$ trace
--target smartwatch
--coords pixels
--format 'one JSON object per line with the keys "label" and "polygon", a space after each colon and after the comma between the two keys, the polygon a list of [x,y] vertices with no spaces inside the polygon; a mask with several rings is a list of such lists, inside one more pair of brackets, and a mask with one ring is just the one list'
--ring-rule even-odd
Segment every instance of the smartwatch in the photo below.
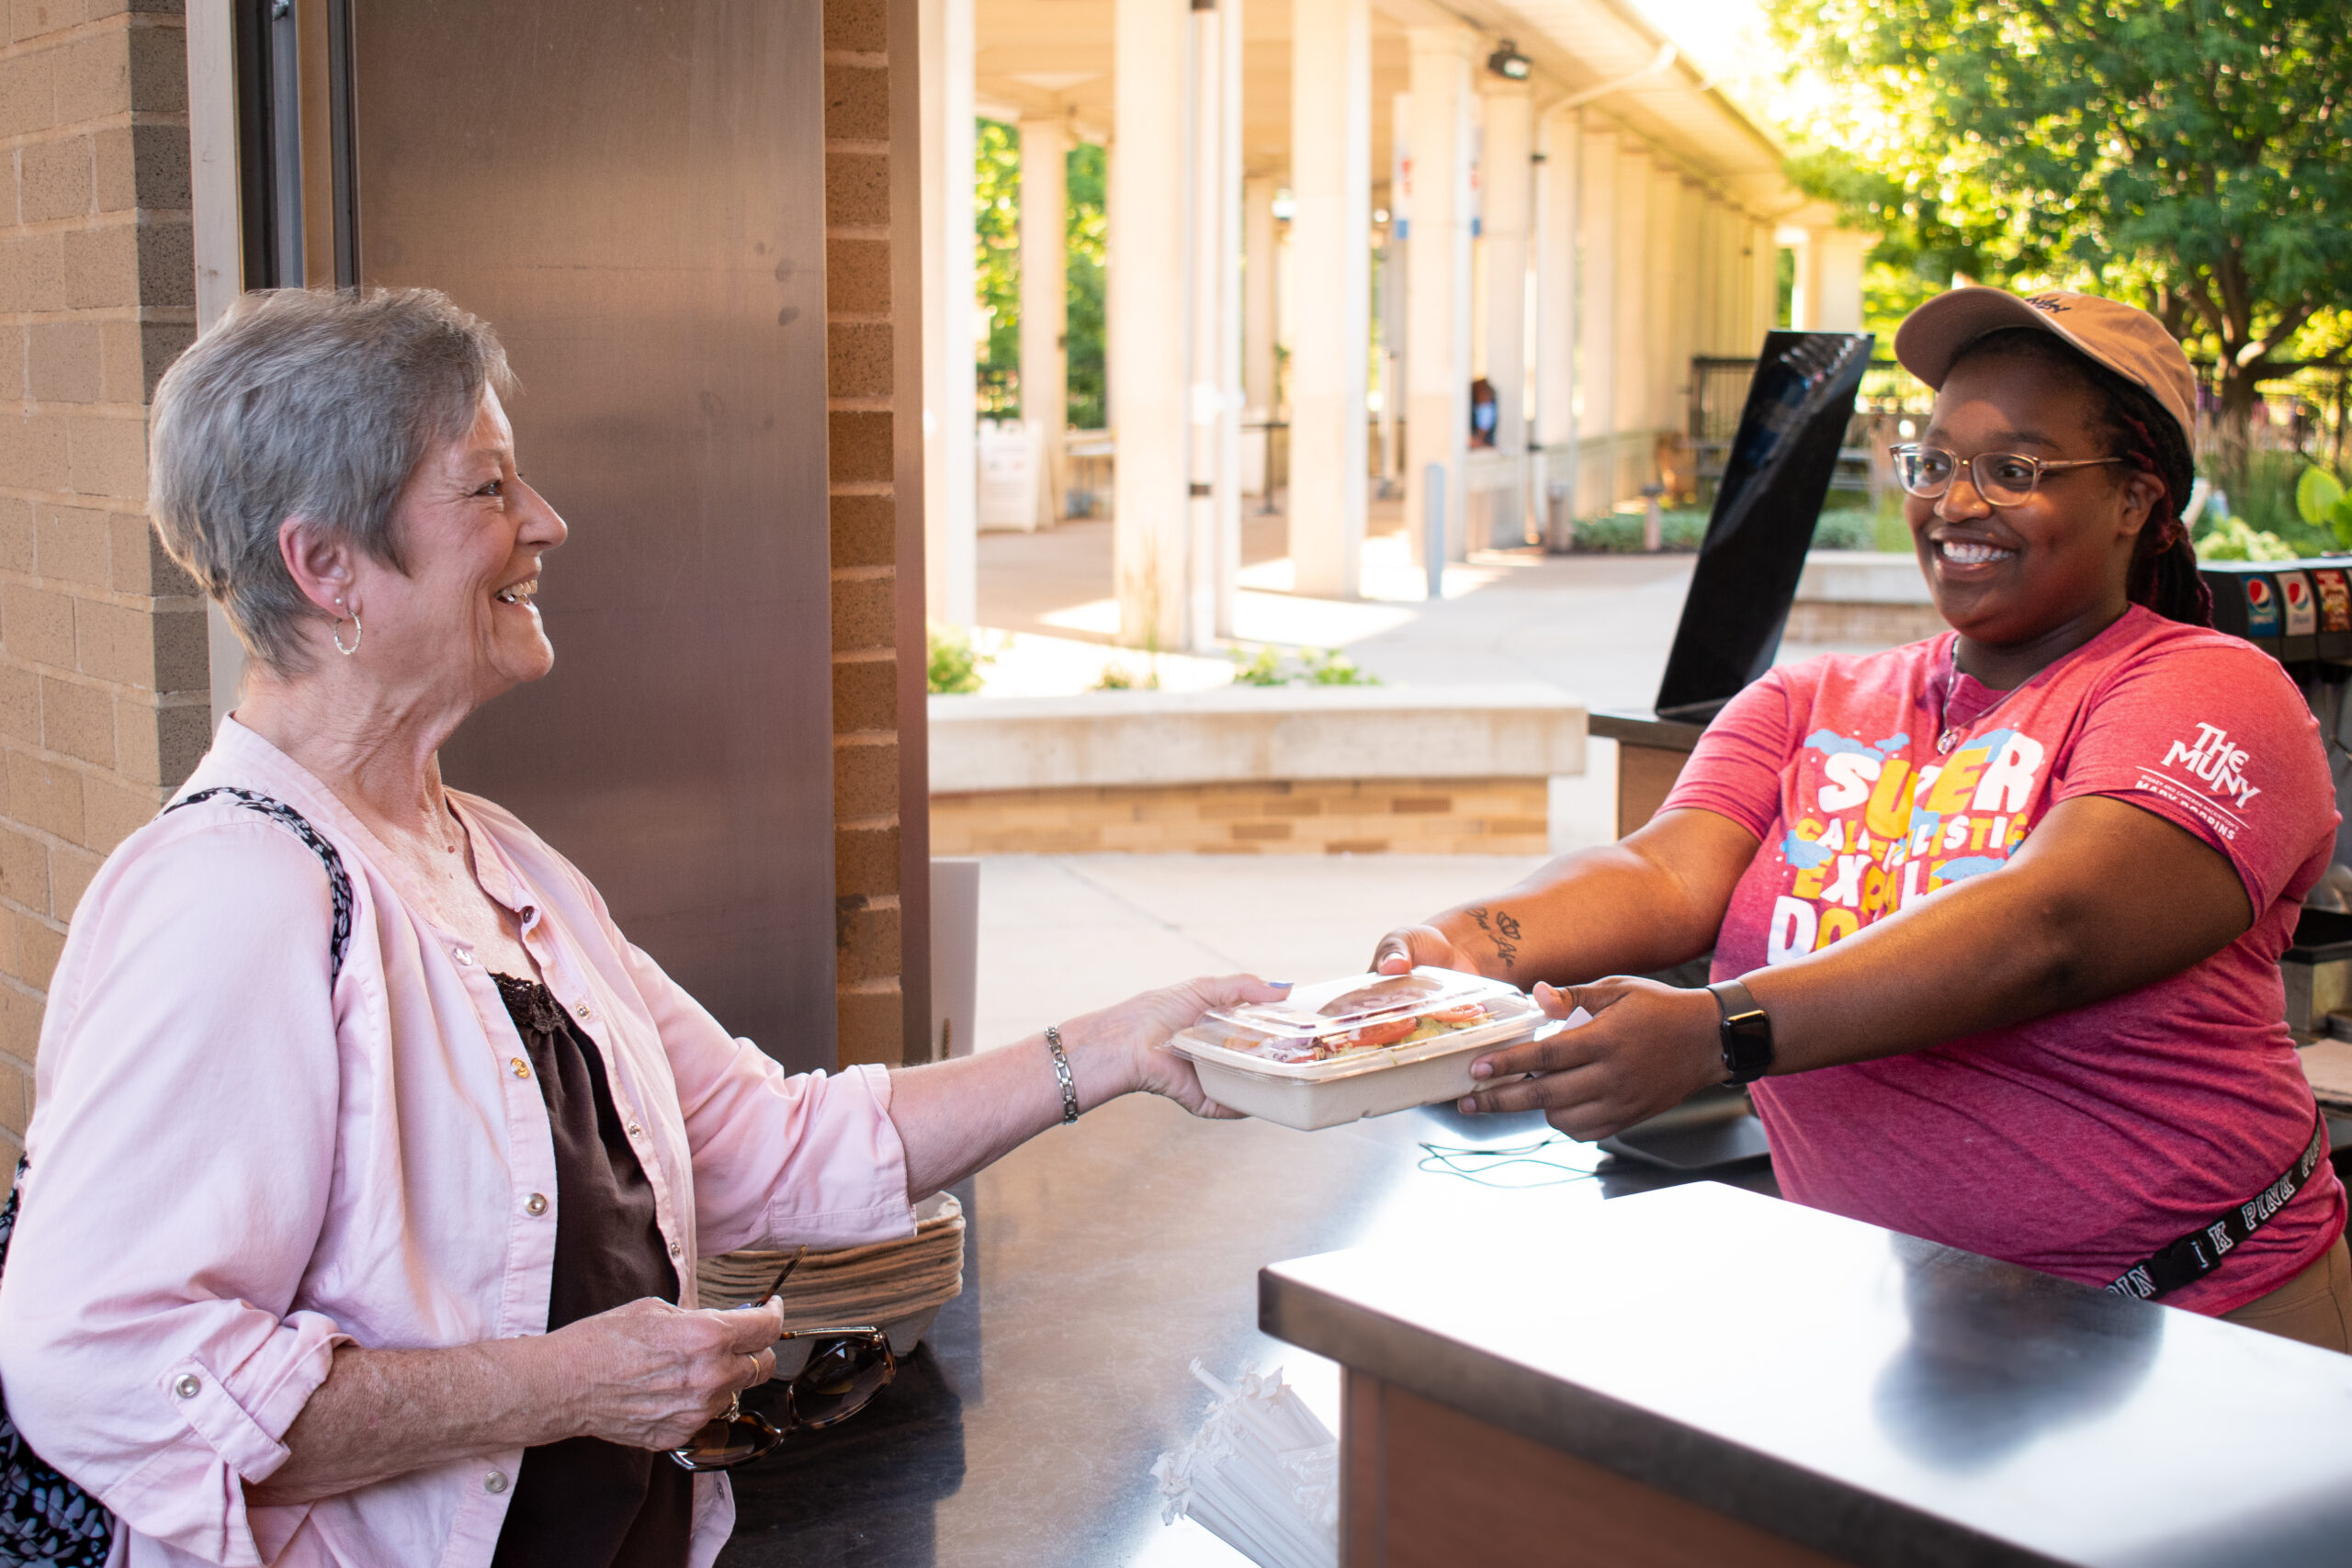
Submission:
{"label": "smartwatch", "polygon": [[1770,1020],[1738,979],[1713,984],[1707,987],[1717,1002],[1720,1015],[1719,1031],[1725,1083],[1744,1086],[1769,1074],[1775,1056]]}

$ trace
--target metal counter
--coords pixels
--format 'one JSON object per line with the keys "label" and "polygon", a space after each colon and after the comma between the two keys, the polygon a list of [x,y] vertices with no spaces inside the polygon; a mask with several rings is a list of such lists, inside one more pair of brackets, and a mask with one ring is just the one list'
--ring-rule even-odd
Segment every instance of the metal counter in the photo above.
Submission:
{"label": "metal counter", "polygon": [[[2352,1555],[2352,1359],[2191,1314],[2120,1297],[1800,1206],[1702,1184],[1588,1212],[1515,1249],[1468,1237],[1433,1256],[1368,1247],[1268,1268],[1261,1321],[1287,1338],[1362,1375],[1529,1444],[1523,1455],[1565,1454],[1649,1488],[1662,1532],[1680,1519],[1712,1515],[1800,1545],[1802,1561],[1872,1566],[2075,1564],[2087,1568],[2299,1568]],[[1382,1552],[1384,1518],[1453,1517],[1461,1561],[1492,1561],[1478,1534],[1508,1528],[1410,1490],[1426,1475],[1374,1458],[1366,1473],[1388,1475],[1386,1489],[1343,1505],[1364,1534],[1343,1560],[1423,1562]],[[1507,1484],[1505,1508],[1556,1508],[1557,1498]],[[1701,1560],[1662,1550],[1658,1562]]]}
{"label": "metal counter", "polygon": [[[1163,1526],[1149,1464],[1196,1428],[1208,1396],[1185,1370],[1195,1356],[1222,1378],[1252,1360],[1263,1370],[1308,1359],[1257,1330],[1259,1269],[1269,1261],[1351,1246],[1435,1247],[1478,1229],[1542,1245],[1605,1198],[1668,1184],[1664,1176],[1614,1170],[1520,1191],[1481,1187],[1458,1176],[1422,1170],[1421,1143],[1521,1145],[1549,1133],[1538,1117],[1466,1118],[1444,1110],[1408,1112],[1308,1134],[1258,1122],[1201,1122],[1165,1102],[1135,1096],[1097,1110],[1071,1129],[1052,1129],[957,1190],[968,1215],[965,1290],[875,1405],[837,1429],[796,1437],[773,1459],[735,1472],[740,1523],[720,1568],[1088,1568],[1231,1565],[1245,1561],[1193,1525]],[[1597,1150],[1561,1143],[1544,1153],[1589,1170],[1604,1163]],[[1770,1191],[1770,1172],[1759,1161],[1739,1170],[1744,1183]],[[1495,1178],[1557,1175],[1521,1166]]]}

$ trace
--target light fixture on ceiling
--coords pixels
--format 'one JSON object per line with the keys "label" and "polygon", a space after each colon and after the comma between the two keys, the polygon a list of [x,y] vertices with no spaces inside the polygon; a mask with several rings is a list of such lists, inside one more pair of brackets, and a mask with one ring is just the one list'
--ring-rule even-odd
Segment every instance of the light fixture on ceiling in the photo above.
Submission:
{"label": "light fixture on ceiling", "polygon": [[1518,51],[1513,39],[1506,38],[1487,58],[1487,67],[1494,74],[1514,82],[1528,80],[1532,71],[1532,60]]}

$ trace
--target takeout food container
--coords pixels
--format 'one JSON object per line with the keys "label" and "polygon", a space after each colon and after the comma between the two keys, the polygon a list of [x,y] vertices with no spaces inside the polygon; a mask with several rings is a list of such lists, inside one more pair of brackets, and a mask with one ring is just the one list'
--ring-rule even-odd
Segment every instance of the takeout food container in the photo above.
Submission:
{"label": "takeout food container", "polygon": [[1283,1002],[1218,1010],[1174,1037],[1170,1045],[1193,1062],[1206,1094],[1223,1106],[1296,1129],[1313,1130],[1457,1098],[1471,1091],[1470,1064],[1481,1051],[1528,1037],[1548,1021],[1532,1001],[1507,982],[1425,965],[1399,977],[1369,974],[1298,987]]}

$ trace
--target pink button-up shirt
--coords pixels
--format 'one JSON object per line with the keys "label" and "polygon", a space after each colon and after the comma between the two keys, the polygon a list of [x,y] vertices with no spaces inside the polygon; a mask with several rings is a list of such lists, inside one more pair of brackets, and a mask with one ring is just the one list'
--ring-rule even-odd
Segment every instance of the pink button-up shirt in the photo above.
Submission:
{"label": "pink button-up shirt", "polygon": [[[286,1461],[283,1436],[345,1342],[386,1348],[445,1347],[545,1331],[560,1194],[542,1094],[496,986],[463,942],[425,917],[399,864],[316,778],[231,718],[184,791],[234,784],[291,805],[338,848],[356,891],[347,960],[329,988],[329,882],[314,853],[286,829],[224,796],[165,814],[111,854],[80,903],[52,983],[41,1039],[23,1207],[0,1287],[0,1371],[10,1412],[35,1450],[97,1495],[122,1521],[113,1564],[489,1564],[523,1455],[519,1449],[454,1461],[310,1505],[253,1506],[243,1491]],[[523,940],[550,989],[596,1043],[691,1307],[695,1257],[747,1247],[842,1246],[910,1234],[905,1161],[881,1068],[794,1076],[722,1027],[617,931],[596,891],[561,857],[495,805],[454,795],[484,889],[519,917]],[[697,1476],[692,1562],[712,1561],[734,1518],[724,1476]]]}

